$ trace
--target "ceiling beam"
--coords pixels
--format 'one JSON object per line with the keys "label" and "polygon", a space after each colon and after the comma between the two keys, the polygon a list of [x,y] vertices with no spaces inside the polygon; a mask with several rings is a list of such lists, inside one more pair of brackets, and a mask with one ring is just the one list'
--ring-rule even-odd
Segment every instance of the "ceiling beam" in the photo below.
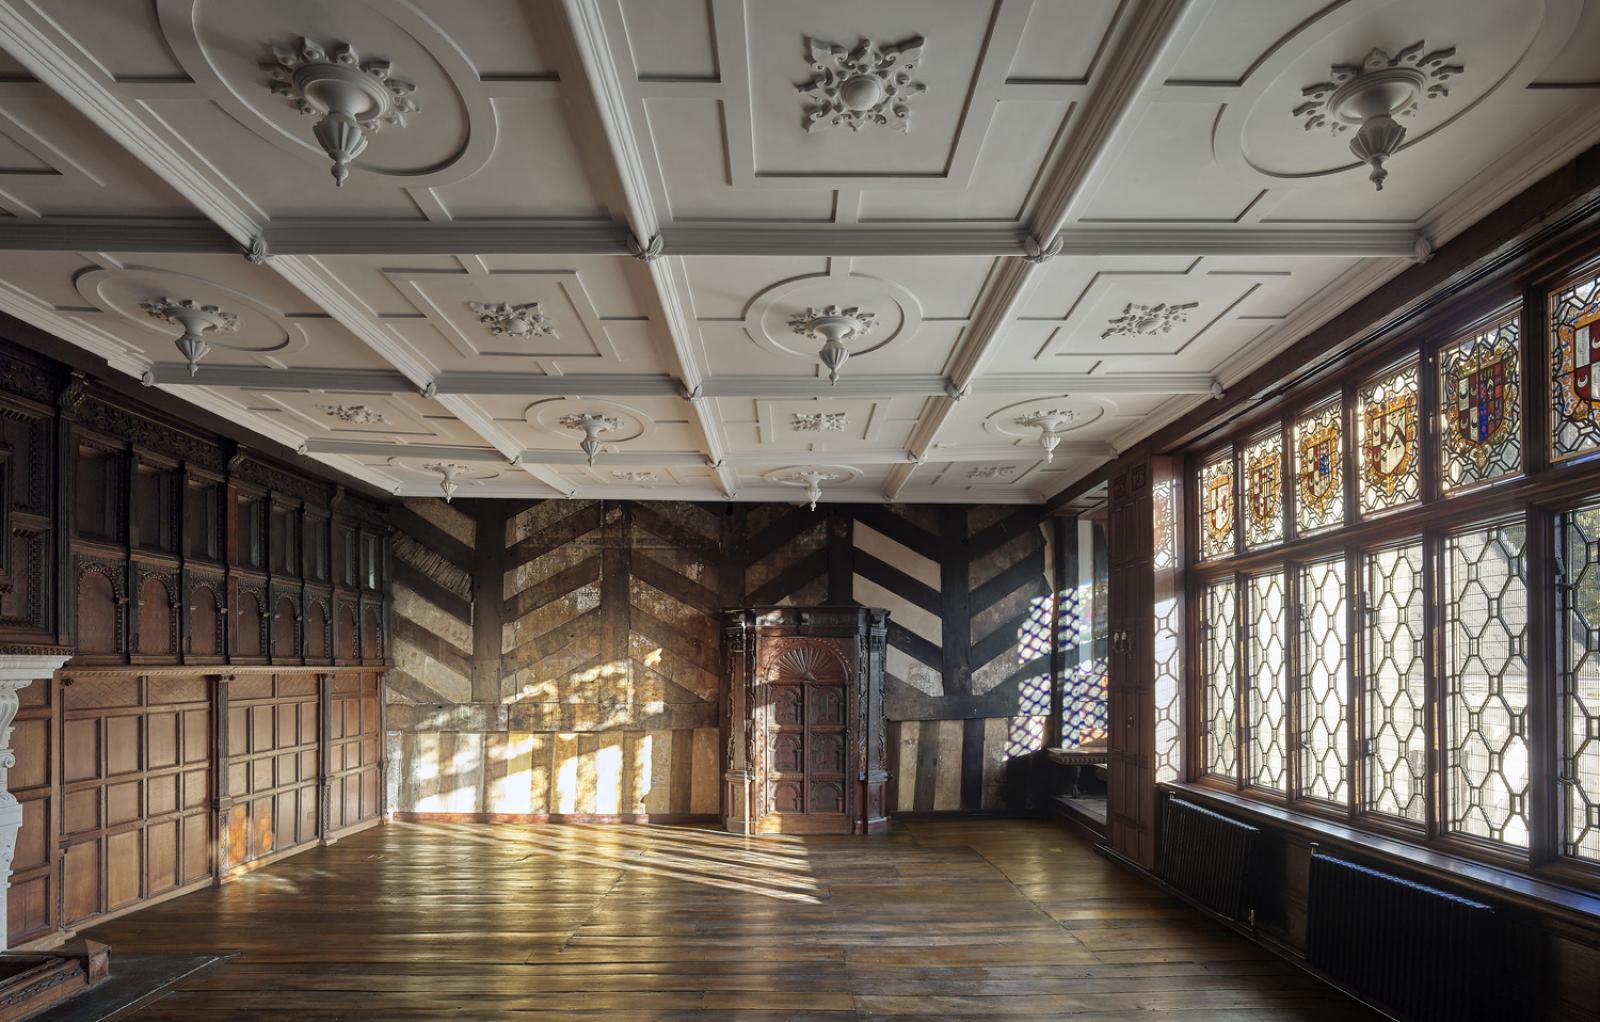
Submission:
{"label": "ceiling beam", "polygon": [[[989,374],[972,380],[966,395],[956,391],[952,379],[939,375],[880,375],[844,377],[835,386],[820,378],[731,375],[705,377],[697,398],[853,399],[904,396],[936,397],[978,395],[1041,396],[1063,394],[1216,394],[1220,385],[1208,373],[1170,373],[1041,373]],[[260,366],[199,365],[192,373],[187,363],[158,363],[143,371],[142,382],[165,387],[233,387],[256,390],[301,390],[380,394],[417,391],[410,378],[397,370],[311,367],[282,369]],[[536,373],[447,371],[433,377],[433,395],[614,397],[649,396],[690,397],[680,380],[667,374],[573,374],[554,376]]]}
{"label": "ceiling beam", "polygon": [[[1054,239],[1065,230],[1095,170],[1111,151],[1114,134],[1131,113],[1190,6],[1190,0],[1136,0],[1122,6],[1098,71],[1090,77],[1087,95],[1078,109],[1055,164],[1041,182],[1041,198],[1033,211],[1033,237]],[[1009,259],[995,272],[954,357],[951,381],[957,393],[968,388],[1008,327],[1029,290],[1038,283],[1042,268],[1055,253],[1044,250],[1026,259]],[[932,401],[912,436],[912,450],[920,458],[936,444],[939,432],[954,410],[954,398]],[[895,500],[914,472],[915,464],[898,468],[887,482],[885,498]]]}
{"label": "ceiling beam", "polygon": [[723,464],[726,453],[720,419],[714,402],[700,394],[704,374],[693,352],[691,319],[685,309],[673,270],[673,260],[660,258],[661,220],[652,198],[650,170],[633,132],[626,91],[614,60],[604,14],[595,0],[562,0],[572,48],[570,57],[564,52],[558,61],[575,60],[576,67],[560,68],[563,82],[587,85],[587,98],[603,132],[624,200],[627,223],[656,295],[673,360],[684,384],[707,455],[728,498],[737,492],[737,479]]}
{"label": "ceiling beam", "polygon": [[[385,440],[335,437],[307,439],[301,447],[304,454],[380,458],[436,458],[475,462],[495,462],[520,465],[587,465],[587,455],[580,450],[525,449],[510,458],[494,447],[464,447],[452,445],[400,444]],[[844,448],[833,450],[788,449],[741,452],[725,457],[724,467],[753,467],[845,462],[851,465],[901,465],[915,462],[915,455],[907,449],[870,449]],[[608,445],[596,459],[595,466],[686,467],[712,467],[704,456],[693,452],[644,450]],[[941,447],[931,452],[924,460],[937,463],[1036,460],[1045,456],[1034,444],[1021,443]],[[1111,444],[1094,441],[1063,441],[1054,450],[1063,457],[1108,457],[1116,454]]]}
{"label": "ceiling beam", "polygon": [[[522,220],[435,222],[416,220],[269,222],[258,232],[268,255],[631,255],[629,229],[619,223]],[[1106,223],[1060,230],[1058,254],[1069,256],[1159,256],[1416,257],[1422,237],[1414,228],[1389,226],[1303,227],[1240,225],[1200,227],[1135,223]],[[1020,227],[982,228],[905,225],[863,227],[739,224],[660,226],[662,256],[748,255],[753,256],[1021,256],[1028,253],[1026,232]],[[211,221],[171,218],[49,217],[0,219],[0,250],[39,251],[239,254],[245,248]]]}

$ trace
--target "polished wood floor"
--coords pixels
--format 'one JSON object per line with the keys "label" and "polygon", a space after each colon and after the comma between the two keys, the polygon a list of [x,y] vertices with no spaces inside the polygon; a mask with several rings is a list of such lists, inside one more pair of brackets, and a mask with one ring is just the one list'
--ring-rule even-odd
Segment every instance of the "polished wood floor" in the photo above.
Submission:
{"label": "polished wood floor", "polygon": [[141,911],[88,933],[116,950],[237,951],[235,956],[128,1017],[140,1020],[601,1018],[609,1020],[1082,1019],[1186,1018],[1230,1022],[1367,1019],[1373,1016],[1108,863],[1077,835],[1049,821],[976,819],[903,824],[883,837],[738,837],[683,827],[396,823],[270,866],[235,882]]}

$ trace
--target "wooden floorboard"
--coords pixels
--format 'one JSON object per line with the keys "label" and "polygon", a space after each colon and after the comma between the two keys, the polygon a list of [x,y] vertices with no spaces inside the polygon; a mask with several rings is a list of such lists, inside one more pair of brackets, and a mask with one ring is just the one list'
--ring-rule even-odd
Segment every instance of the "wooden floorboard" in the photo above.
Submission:
{"label": "wooden floorboard", "polygon": [[868,838],[779,836],[744,838],[691,827],[411,823],[384,826],[93,929],[87,935],[125,952],[234,952],[233,956],[128,1017],[140,1020],[604,1018],[610,1020],[1045,1020],[1197,1019],[1212,1022],[1336,1022],[1377,1017],[1109,863],[1063,824],[1042,820],[969,819],[898,822],[891,834]]}

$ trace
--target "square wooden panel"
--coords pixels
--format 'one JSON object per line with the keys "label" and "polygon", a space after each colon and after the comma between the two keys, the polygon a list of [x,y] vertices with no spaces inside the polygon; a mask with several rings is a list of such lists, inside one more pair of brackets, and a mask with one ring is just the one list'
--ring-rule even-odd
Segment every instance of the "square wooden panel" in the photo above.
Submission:
{"label": "square wooden panel", "polygon": [[179,761],[178,754],[178,715],[173,712],[152,712],[146,716],[146,769],[159,769],[176,765]]}
{"label": "square wooden panel", "polygon": [[151,824],[145,828],[146,875],[145,879],[147,894],[152,897],[179,886],[178,860],[179,856],[179,820],[167,820]]}
{"label": "square wooden panel", "polygon": [[[299,718],[298,707],[294,704],[281,704],[276,707],[276,716],[277,730],[274,748],[284,748],[296,745],[302,741],[298,725]],[[308,733],[314,735],[314,726]]]}
{"label": "square wooden panel", "polygon": [[49,798],[37,798],[21,802],[22,824],[18,834],[12,864],[13,873],[19,873],[48,864]]}
{"label": "square wooden panel", "polygon": [[140,716],[129,715],[105,718],[105,758],[108,777],[137,772],[141,765]]}
{"label": "square wooden panel", "polygon": [[100,720],[96,719],[66,720],[62,726],[63,761],[62,766],[62,781],[68,783],[100,777]]}
{"label": "square wooden panel", "polygon": [[50,721],[46,719],[16,720],[11,741],[11,745],[16,758],[16,765],[9,770],[9,789],[14,792],[47,784],[49,780],[50,744]]}
{"label": "square wooden panel", "polygon": [[251,749],[249,727],[250,715],[248,707],[230,706],[228,720],[228,754],[230,758],[246,755]]}
{"label": "square wooden panel", "polygon": [[143,814],[143,805],[142,794],[143,782],[140,778],[114,784],[105,787],[105,826],[114,826],[139,820]]}
{"label": "square wooden panel", "polygon": [[44,875],[27,880],[13,882],[8,892],[7,908],[8,946],[13,946],[46,933],[51,929],[50,905],[52,898],[51,876]]}
{"label": "square wooden panel", "polygon": [[210,750],[210,712],[204,709],[184,711],[182,719],[182,762],[186,764],[204,763],[208,761]]}
{"label": "square wooden panel", "polygon": [[250,856],[250,830],[251,818],[249,805],[240,804],[232,807],[228,813],[224,840],[226,841],[225,864],[230,867],[245,861]]}
{"label": "square wooden panel", "polygon": [[175,773],[147,778],[146,783],[146,809],[148,817],[158,817],[168,815],[176,811],[178,807],[178,796],[180,776]]}
{"label": "square wooden panel", "polygon": [[139,901],[143,895],[144,852],[142,830],[135,829],[111,835],[105,839],[106,857],[106,911],[114,911]]}
{"label": "square wooden panel", "polygon": [[100,840],[91,840],[66,847],[62,861],[62,926],[71,926],[100,912]]}
{"label": "square wooden panel", "polygon": [[274,747],[273,721],[274,713],[272,706],[257,706],[250,709],[250,741],[249,748],[252,753],[271,751]]}
{"label": "square wooden panel", "polygon": [[210,769],[201,769],[187,772],[182,775],[182,807],[187,810],[201,809],[206,805],[210,792]]}
{"label": "square wooden panel", "polygon": [[210,824],[207,815],[198,814],[181,818],[178,822],[180,832],[181,852],[181,878],[183,883],[190,883],[211,875],[212,867]]}
{"label": "square wooden panel", "polygon": [[74,835],[95,831],[101,827],[101,788],[89,788],[66,793],[63,797],[62,831],[64,835]]}

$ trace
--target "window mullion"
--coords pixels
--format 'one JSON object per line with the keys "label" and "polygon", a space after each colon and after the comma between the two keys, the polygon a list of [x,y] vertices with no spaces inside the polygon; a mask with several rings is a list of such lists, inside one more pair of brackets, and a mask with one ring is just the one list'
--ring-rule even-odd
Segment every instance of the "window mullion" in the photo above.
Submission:
{"label": "window mullion", "polygon": [[1249,772],[1249,704],[1248,679],[1249,653],[1252,630],[1247,618],[1248,600],[1246,576],[1236,574],[1233,588],[1235,649],[1234,664],[1235,677],[1236,785],[1243,791]]}
{"label": "window mullion", "polygon": [[1366,718],[1360,679],[1365,676],[1367,657],[1367,589],[1363,558],[1357,548],[1351,547],[1345,550],[1346,594],[1346,650],[1345,665],[1346,707],[1345,737],[1347,750],[1346,781],[1348,796],[1348,816],[1354,820],[1366,800],[1364,761]]}
{"label": "window mullion", "polygon": [[1284,615],[1285,645],[1284,670],[1284,746],[1286,754],[1285,789],[1286,800],[1293,802],[1301,797],[1302,781],[1300,768],[1301,736],[1299,709],[1299,691],[1302,675],[1301,641],[1304,625],[1301,592],[1300,564],[1287,561],[1283,566],[1285,611]]}
{"label": "window mullion", "polygon": [[1534,505],[1528,510],[1526,558],[1528,577],[1527,667],[1529,680],[1528,736],[1529,760],[1529,854],[1532,865],[1556,860],[1562,847],[1560,800],[1556,793],[1562,747],[1558,732],[1561,715],[1561,681],[1558,676],[1559,660],[1555,646],[1556,590],[1557,575],[1554,515]]}
{"label": "window mullion", "polygon": [[1441,595],[1443,590],[1441,546],[1443,537],[1436,530],[1424,534],[1423,549],[1424,604],[1424,679],[1426,763],[1427,767],[1425,816],[1427,837],[1432,840],[1447,832],[1448,800],[1445,781],[1448,759],[1444,744],[1448,739],[1448,730],[1444,715],[1445,699],[1442,665],[1443,629]]}

